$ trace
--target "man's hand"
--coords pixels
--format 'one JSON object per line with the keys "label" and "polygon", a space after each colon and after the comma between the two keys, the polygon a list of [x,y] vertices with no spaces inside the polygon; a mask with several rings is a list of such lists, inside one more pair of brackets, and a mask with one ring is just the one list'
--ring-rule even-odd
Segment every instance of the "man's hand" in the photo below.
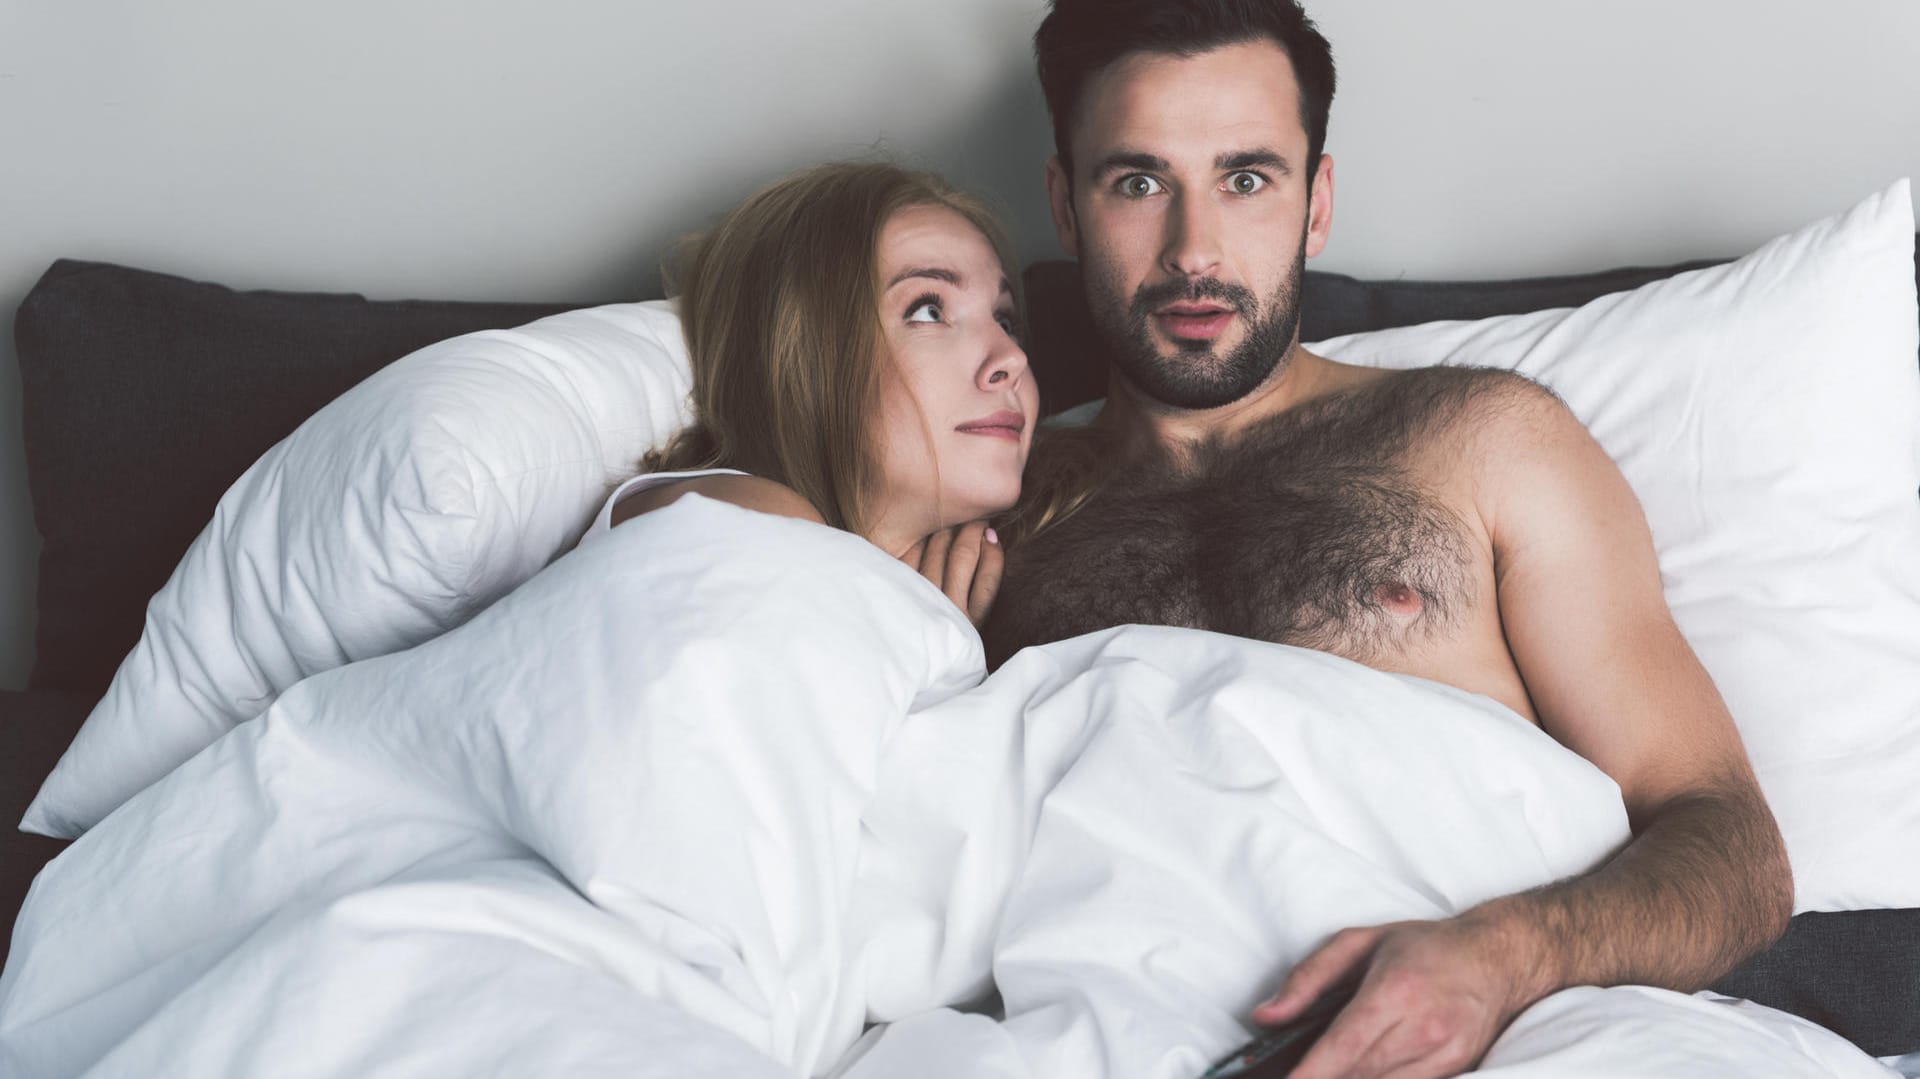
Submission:
{"label": "man's hand", "polygon": [[984,624],[1001,581],[1004,569],[1004,554],[997,537],[984,521],[976,521],[934,533],[916,544],[900,557],[944,592],[966,615],[976,628]]}
{"label": "man's hand", "polygon": [[1267,1025],[1282,1024],[1300,1013],[1326,989],[1349,979],[1360,981],[1356,995],[1291,1074],[1294,1079],[1434,1079],[1457,1075],[1475,1065],[1509,1021],[1541,994],[1537,960],[1520,940],[1471,915],[1445,921],[1418,921],[1341,931],[1295,967],[1276,996],[1254,1009],[1254,1021]]}

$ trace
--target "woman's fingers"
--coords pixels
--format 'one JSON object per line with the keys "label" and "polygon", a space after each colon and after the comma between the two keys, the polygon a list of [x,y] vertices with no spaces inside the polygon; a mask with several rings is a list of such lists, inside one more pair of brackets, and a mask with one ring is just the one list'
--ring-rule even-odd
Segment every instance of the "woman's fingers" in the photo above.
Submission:
{"label": "woman's fingers", "polygon": [[983,538],[984,544],[973,580],[968,602],[965,608],[970,621],[977,627],[984,625],[998,591],[1004,570],[1004,552],[993,529],[985,528]]}
{"label": "woman's fingers", "polygon": [[984,623],[1000,585],[1004,570],[1004,553],[992,531],[984,521],[974,522],[932,533],[902,555],[902,559],[937,587],[977,626]]}
{"label": "woman's fingers", "polygon": [[969,599],[984,544],[985,522],[975,521],[952,529],[952,538],[947,557],[942,589],[961,611],[970,613]]}
{"label": "woman's fingers", "polygon": [[938,588],[945,592],[945,570],[952,539],[952,531],[944,529],[931,534],[923,541],[924,547],[918,568],[919,572]]}

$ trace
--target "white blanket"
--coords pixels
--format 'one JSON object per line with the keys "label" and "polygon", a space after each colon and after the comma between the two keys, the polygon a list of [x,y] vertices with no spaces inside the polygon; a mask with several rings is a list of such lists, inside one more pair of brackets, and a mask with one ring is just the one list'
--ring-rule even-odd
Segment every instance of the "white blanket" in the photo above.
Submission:
{"label": "white blanket", "polygon": [[[1434,915],[1585,868],[1626,839],[1618,793],[1603,775],[1491,701],[1302,651],[1171,629],[1125,628],[1027,652],[982,685],[978,638],[931,585],[855,537],[690,497],[587,544],[463,627],[416,649],[316,676],[110,816],[41,873],[19,922],[0,990],[0,1076],[780,1076],[1190,1076],[1247,1035],[1239,1019],[1289,964],[1341,925]],[[1514,1075],[1887,1075],[1835,1036],[1770,1010],[1645,989],[1557,993],[1525,1014],[1496,1045],[1489,1070]],[[999,988],[1005,1020],[954,1010]]]}

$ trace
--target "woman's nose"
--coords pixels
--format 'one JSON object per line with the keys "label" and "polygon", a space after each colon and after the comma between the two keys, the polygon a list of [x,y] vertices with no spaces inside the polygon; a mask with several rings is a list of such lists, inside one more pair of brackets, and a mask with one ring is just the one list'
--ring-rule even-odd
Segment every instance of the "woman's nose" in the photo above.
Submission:
{"label": "woman's nose", "polygon": [[984,387],[1002,387],[1016,383],[1027,372],[1028,364],[1025,352],[1009,332],[1001,330],[980,370],[980,381]]}

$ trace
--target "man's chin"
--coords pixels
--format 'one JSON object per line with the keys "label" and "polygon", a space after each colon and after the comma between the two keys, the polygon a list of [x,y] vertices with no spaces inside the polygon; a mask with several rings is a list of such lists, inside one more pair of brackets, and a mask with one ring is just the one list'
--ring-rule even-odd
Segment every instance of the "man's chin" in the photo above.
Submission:
{"label": "man's chin", "polygon": [[1235,353],[1231,347],[1220,349],[1209,347],[1202,351],[1156,351],[1151,366],[1145,369],[1123,362],[1118,365],[1118,371],[1141,397],[1164,408],[1185,411],[1208,411],[1235,403],[1254,391],[1272,373],[1270,368],[1251,384],[1242,384],[1244,379],[1225,369],[1233,365]]}
{"label": "man's chin", "polygon": [[1227,364],[1236,351],[1242,336],[1236,326],[1230,326],[1226,331],[1211,338],[1184,338],[1156,332],[1152,340],[1156,365],[1169,372],[1189,371],[1197,367],[1217,369]]}

